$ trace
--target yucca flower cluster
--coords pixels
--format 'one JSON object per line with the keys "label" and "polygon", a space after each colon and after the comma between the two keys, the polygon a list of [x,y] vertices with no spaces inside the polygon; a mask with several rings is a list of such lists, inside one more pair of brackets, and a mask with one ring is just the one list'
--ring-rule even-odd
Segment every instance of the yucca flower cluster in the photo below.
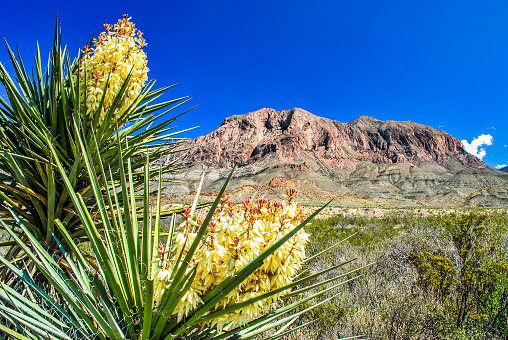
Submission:
{"label": "yucca flower cluster", "polygon": [[[203,302],[201,298],[228,278],[232,276],[303,221],[306,217],[300,204],[292,201],[298,193],[293,189],[289,189],[285,197],[288,201],[281,203],[266,199],[261,199],[254,202],[247,200],[240,204],[233,203],[224,194],[208,228],[208,232],[201,242],[189,268],[196,266],[196,275],[191,287],[181,300],[174,312],[180,320]],[[212,311],[221,309],[250,299],[289,284],[302,265],[302,261],[305,257],[305,246],[310,236],[302,229],[266,259],[262,266],[214,307]],[[171,270],[175,267],[178,255],[182,249],[185,255],[188,246],[193,242],[201,223],[190,215],[190,209],[185,212],[174,239],[174,248],[170,257],[166,259],[163,245],[159,245],[160,263],[159,269],[155,274],[156,278],[155,299],[159,300],[170,281]],[[268,299],[263,300],[217,319],[211,320],[211,325],[222,329],[224,325],[231,324],[231,327],[244,324],[261,313],[267,311],[283,292]]]}
{"label": "yucca flower cluster", "polygon": [[[115,25],[104,24],[106,31],[99,34],[98,39],[94,39],[93,47],[85,46],[82,57],[79,61],[80,75],[80,87],[83,92],[81,99],[82,104],[86,104],[86,115],[94,115],[99,106],[105,92],[103,105],[100,114],[100,121],[111,106],[130,72],[131,76],[123,99],[115,113],[117,117],[123,114],[136,99],[141,92],[144,85],[147,80],[147,57],[143,49],[146,44],[142,32],[136,29],[134,23],[130,22],[128,15],[124,15]],[[78,74],[74,74],[75,80]]]}

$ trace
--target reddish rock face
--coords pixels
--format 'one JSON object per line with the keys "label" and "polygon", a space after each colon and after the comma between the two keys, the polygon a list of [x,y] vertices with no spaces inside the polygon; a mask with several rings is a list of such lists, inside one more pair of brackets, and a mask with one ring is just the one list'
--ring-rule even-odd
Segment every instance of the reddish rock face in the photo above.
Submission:
{"label": "reddish rock face", "polygon": [[465,165],[480,167],[486,166],[482,161],[466,152],[459,140],[442,131],[409,121],[382,121],[366,116],[360,117],[349,123],[343,123],[314,115],[300,108],[282,111],[266,108],[257,111],[226,118],[218,129],[204,136],[199,137],[190,142],[187,160],[190,164],[202,164],[216,168],[226,168],[267,163],[271,161],[288,162],[308,162],[331,168],[342,169],[361,162],[384,163],[411,163],[416,165],[430,162],[445,166],[451,162],[459,162]]}

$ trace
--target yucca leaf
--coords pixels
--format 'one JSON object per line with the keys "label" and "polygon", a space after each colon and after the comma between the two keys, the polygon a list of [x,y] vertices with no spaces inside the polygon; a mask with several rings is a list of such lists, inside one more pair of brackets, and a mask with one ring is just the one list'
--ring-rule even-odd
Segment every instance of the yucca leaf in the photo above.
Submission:
{"label": "yucca leaf", "polygon": [[[39,198],[42,196],[38,196],[37,199],[32,195],[28,196],[36,211],[43,224],[47,224],[47,219],[43,210],[40,203]],[[25,188],[30,186],[28,182],[27,182],[26,178],[21,170],[14,161],[10,155],[7,155],[7,159],[10,159],[12,164],[14,165],[13,171],[15,172],[17,180],[21,181],[21,183]],[[43,196],[42,199],[44,200]]]}
{"label": "yucca leaf", "polygon": [[[135,144],[139,143],[141,141],[146,140],[150,136],[154,135],[158,135],[162,133],[164,128],[175,121],[179,117],[188,112],[197,106],[197,105],[174,117],[156,125],[153,127],[149,128],[142,132],[136,135],[132,139],[132,143]],[[157,119],[165,115],[174,109],[188,102],[190,99],[184,101],[166,111],[165,111],[158,115],[151,117],[150,116],[143,122],[139,124],[136,124],[126,129],[125,133],[132,134],[153,123]],[[173,101],[167,103],[169,106]]]}
{"label": "yucca leaf", "polygon": [[[71,311],[76,313],[81,319],[85,321],[90,329],[97,331],[93,323],[86,314],[76,302],[76,297],[74,293],[81,295],[71,284],[61,278],[56,271],[54,267],[52,267],[44,257],[39,258],[31,252],[31,251],[17,236],[6,227],[2,220],[0,220],[0,224],[4,225],[4,228],[23,250],[32,260],[37,267],[45,276],[55,288],[65,299],[68,304],[72,307]],[[19,271],[13,269],[12,265],[6,263],[6,260],[0,255],[0,260],[6,265],[15,273],[27,283],[33,286],[33,281],[27,281]],[[25,233],[28,237],[32,237],[29,232],[25,230]]]}
{"label": "yucca leaf", "polygon": [[[287,299],[293,296],[300,294],[304,292],[324,285],[330,282],[332,282],[340,278],[347,276],[356,272],[362,269],[364,269],[376,263],[371,263],[364,266],[355,269],[327,280],[313,284],[313,285],[299,289],[290,293],[289,293],[283,297],[283,299]],[[360,276],[355,277],[356,278]]]}
{"label": "yucca leaf", "polygon": [[[75,207],[76,207],[80,218],[83,224],[85,230],[93,248],[98,261],[109,284],[123,309],[126,310],[130,310],[126,302],[122,297],[122,290],[119,286],[117,276],[116,277],[117,272],[114,268],[113,262],[109,257],[106,249],[91,217],[86,209],[86,206],[80,195],[76,195],[59,161],[58,157],[54,157],[56,161]],[[134,335],[134,329],[129,320],[132,316],[126,315],[129,331]],[[96,177],[92,174],[90,174],[90,178],[93,183],[94,190],[98,190],[97,188]],[[91,166],[87,165],[88,169],[92,169]],[[50,144],[49,147],[53,150],[52,146]],[[84,158],[88,159],[85,153]],[[81,142],[80,143],[84,149],[84,147]],[[101,197],[99,200],[102,201]]]}
{"label": "yucca leaf", "polygon": [[196,209],[198,205],[199,196],[200,196],[206,172],[206,170],[204,170],[202,175],[201,178],[200,183],[197,189],[195,196],[195,198],[192,205],[190,215],[193,216],[194,216]]}
{"label": "yucca leaf", "polygon": [[[279,339],[286,335],[291,333],[299,329],[307,326],[317,321],[318,320],[312,320],[303,324],[288,330],[284,331],[291,323],[289,323],[285,326],[282,329],[281,327],[282,332],[277,332],[272,336],[264,340],[274,340]],[[296,319],[297,318],[293,319],[296,320]]]}
{"label": "yucca leaf", "polygon": [[143,322],[142,335],[142,340],[149,340],[151,337],[152,320],[154,303],[154,280],[150,279],[146,281],[145,289],[144,310]]}
{"label": "yucca leaf", "polygon": [[0,254],[0,261],[5,265],[19,278],[24,282],[29,289],[33,289],[41,298],[43,302],[48,304],[53,310],[58,312],[61,317],[67,320],[79,330],[84,331],[85,329],[82,324],[80,324],[79,319],[76,319],[68,313],[45,292],[26,274],[21,271],[2,256]]}
{"label": "yucca leaf", "polygon": [[[273,312],[252,321],[247,324],[225,332],[213,338],[218,340],[227,338],[233,334],[237,334],[241,335],[245,333],[249,332],[256,328],[264,325],[270,323],[270,328],[274,328],[274,324],[269,322],[271,322],[284,314],[315,298],[328,292],[336,289],[341,285],[351,281],[358,277],[355,277],[328,288],[305,298],[283,307],[279,308]],[[311,307],[310,306],[309,310],[318,306],[319,305],[315,305]]]}
{"label": "yucca leaf", "polygon": [[[236,333],[238,339],[250,339],[261,333],[262,333],[279,325],[284,324],[301,315],[331,300],[340,294],[336,294],[316,304],[290,316],[281,319],[277,321],[273,321],[289,310],[288,307],[284,308],[285,312],[281,312],[282,309],[277,310],[274,314],[268,314],[267,316],[258,319],[253,322],[249,323],[245,326],[239,327],[212,338],[212,339],[217,340],[224,339]],[[304,303],[303,300],[296,305],[300,305]],[[305,301],[311,300],[308,297]]]}
{"label": "yucca leaf", "polygon": [[160,236],[159,234],[161,219],[161,205],[162,183],[162,166],[160,166],[159,169],[158,187],[157,192],[157,201],[155,215],[155,220],[153,236],[152,254],[151,259],[153,261],[151,271],[152,279],[154,274],[157,270],[159,261],[153,260],[157,253],[157,239],[158,241]]}
{"label": "yucca leaf", "polygon": [[[68,195],[68,189],[64,189],[60,196],[59,201],[56,208],[55,214],[55,218],[56,218],[60,219],[62,215],[62,211],[67,201]],[[69,174],[69,181],[73,187],[75,186],[77,178],[78,171],[80,170],[80,160],[76,159],[73,165]]]}
{"label": "yucca leaf", "polygon": [[[13,199],[7,196],[4,192],[0,190],[0,199],[6,200],[4,201],[9,204],[12,210],[16,211],[17,215],[20,214],[25,218],[25,223],[29,220],[29,226],[32,232],[37,236],[42,236],[42,234],[36,234],[41,232],[36,228],[34,226],[35,221],[32,216],[28,215],[24,210],[17,208],[21,205],[26,206],[27,203],[16,195],[11,192]],[[4,205],[0,205],[0,211],[8,212]],[[10,213],[4,218],[11,218]]]}
{"label": "yucca leaf", "polygon": [[[132,220],[131,225],[131,230],[127,230],[128,234],[132,234],[132,250],[131,248],[133,259],[135,264],[133,267],[133,283],[134,297],[140,316],[144,314],[143,307],[141,285],[138,278],[141,272],[141,267],[140,269],[138,260],[141,253],[139,249],[139,226],[137,218],[136,210],[135,192],[133,182],[131,159],[127,157],[127,164],[128,172],[127,172],[129,184],[129,195],[125,195],[130,199],[130,206],[131,208],[129,212],[130,216],[127,215],[129,220]],[[122,157],[122,151],[120,148],[119,153],[119,157]],[[126,147],[128,148],[128,143]],[[126,140],[127,144],[128,140]]]}
{"label": "yucca leaf", "polygon": [[[112,339],[124,340],[127,339],[120,327],[117,320],[112,314],[114,310],[109,302],[109,299],[105,296],[100,300],[102,304],[101,310],[105,312],[108,323],[111,328],[110,328],[108,332],[108,336]],[[102,287],[102,285],[98,279],[97,285]]]}
{"label": "yucca leaf", "polygon": [[[48,179],[47,175],[43,169],[41,165],[41,162],[37,157],[31,158],[26,157],[22,155],[19,155],[20,158],[24,158],[27,160],[32,161],[34,162],[36,167],[39,174],[42,179],[43,184],[43,188],[46,188],[48,185]],[[43,161],[45,163],[46,163],[44,159]]]}
{"label": "yucca leaf", "polygon": [[151,243],[152,239],[152,228],[151,223],[149,219],[150,211],[150,197],[149,168],[150,164],[149,155],[147,151],[146,156],[146,160],[144,169],[145,171],[144,179],[145,179],[144,187],[143,206],[143,223],[141,254],[141,264],[140,269],[142,281],[145,282],[151,275],[151,267],[152,253],[151,255],[152,245]]}
{"label": "yucca leaf", "polygon": [[[31,240],[31,242],[39,256],[38,259],[25,249],[25,252],[30,256],[37,266],[45,275],[59,291],[62,295],[66,296],[67,301],[71,300],[86,306],[89,313],[93,315],[93,319],[97,322],[106,333],[106,334],[113,335],[117,334],[118,325],[109,322],[104,319],[104,315],[101,313],[101,309],[97,309],[97,303],[91,291],[87,291],[84,286],[76,287],[73,285],[65,274],[41,246],[36,241],[26,229],[25,233]],[[80,310],[76,312],[80,315]],[[105,311],[106,316],[109,311]],[[37,262],[40,258],[41,263]]]}
{"label": "yucca leaf", "polygon": [[59,320],[40,307],[38,304],[31,301],[7,285],[2,283],[0,291],[0,297],[3,301],[12,303],[15,306],[21,311],[33,317],[43,318],[50,320],[54,324],[58,325],[62,328],[69,328],[69,326],[63,322]]}
{"label": "yucca leaf", "polygon": [[[158,302],[153,321],[155,325],[159,324],[162,329],[170,316],[167,312],[164,316],[163,311],[168,304],[169,299],[176,299],[178,292],[181,288],[180,282],[176,282],[176,292],[167,288],[164,291]],[[184,253],[184,247],[182,247],[177,258],[175,263],[178,264],[172,269],[169,282],[175,283],[174,278],[178,272],[177,268],[181,261],[182,257]],[[171,244],[171,242],[168,238],[165,251],[168,251]],[[163,322],[159,322],[159,318],[163,317],[165,318]],[[174,227],[174,217],[173,215],[172,224],[173,229]],[[163,261],[165,255],[162,255],[162,263]],[[188,240],[188,236],[185,242],[189,241]]]}
{"label": "yucca leaf", "polygon": [[[341,282],[332,286],[322,290],[307,297],[299,300],[293,303],[283,307],[276,310],[272,313],[258,319],[251,323],[249,323],[243,328],[248,328],[239,332],[240,335],[247,332],[250,326],[254,326],[258,327],[269,323],[272,329],[275,325],[270,322],[282,315],[291,311],[311,300],[318,297],[323,295],[328,292],[335,290],[342,285],[352,281],[356,279],[361,276],[357,276]],[[310,307],[306,310],[310,310],[318,306],[325,301],[321,301],[321,302]],[[328,299],[329,300],[341,293],[335,295]],[[298,315],[296,313],[288,318]]]}
{"label": "yucca leaf", "polygon": [[48,187],[47,194],[47,222],[48,222],[46,230],[46,243],[50,244],[52,241],[54,229],[55,211],[56,191],[56,186],[53,173],[53,166],[52,157],[50,157],[50,162],[46,165],[47,171],[47,178],[48,182],[47,189]]}
{"label": "yucca leaf", "polygon": [[3,331],[16,339],[23,340],[33,340],[30,338],[26,337],[19,333],[5,326],[0,324],[0,329]]}
{"label": "yucca leaf", "polygon": [[90,284],[88,280],[85,280],[86,276],[85,270],[87,269],[86,262],[84,258],[82,253],[73,240],[66,229],[60,221],[56,219],[55,223],[58,229],[62,234],[63,238],[66,242],[72,252],[77,260],[79,269],[74,265],[74,261],[68,257],[70,256],[66,252],[64,253],[69,263],[73,269],[77,278],[81,281],[83,287],[90,289]]}
{"label": "yucca leaf", "polygon": [[[118,228],[117,231],[117,236],[120,241],[121,249],[118,251],[125,256],[116,260],[119,261],[125,260],[126,264],[126,270],[121,270],[120,274],[123,283],[120,287],[122,288],[123,293],[126,298],[128,305],[134,305],[133,293],[132,291],[133,287],[128,277],[131,270],[132,265],[130,256],[128,256],[129,252],[129,243],[127,239],[127,233],[123,221],[124,219],[119,200],[117,193],[114,187],[109,188],[109,190],[112,194],[115,200],[115,207],[111,209],[117,213],[113,214],[113,218],[117,223]],[[110,167],[109,171],[112,184],[113,183],[113,179]],[[118,268],[123,268],[119,266]]]}
{"label": "yucca leaf", "polygon": [[[103,186],[108,194],[106,194],[107,202],[109,209],[112,223],[109,223],[114,229],[110,232],[105,233],[109,252],[115,264],[115,268],[118,273],[119,283],[119,287],[121,288],[123,299],[125,299],[127,305],[132,305],[133,302],[130,293],[128,293],[128,289],[131,285],[123,269],[124,265],[121,261],[125,258],[127,253],[126,250],[125,233],[123,230],[123,224],[121,224],[121,216],[120,218],[120,222],[117,222],[117,215],[114,214],[114,207],[111,193],[114,193],[116,204],[117,202],[117,210],[119,213],[118,201],[116,197],[116,189],[112,177],[111,178],[111,185],[108,183],[105,171],[102,162],[98,161],[99,165]],[[97,143],[97,139],[94,138],[96,151],[98,152],[99,148]],[[120,243],[120,247],[116,246]],[[111,167],[110,169],[110,176],[111,174]]]}
{"label": "yucca leaf", "polygon": [[5,306],[0,304],[0,309],[21,324],[38,334],[42,336],[50,336],[58,339],[67,340],[73,340],[63,332],[50,324],[43,322],[41,318],[35,318],[25,315],[27,314],[20,313]]}
{"label": "yucca leaf", "polygon": [[358,231],[354,233],[336,243],[329,247],[325,249],[310,257],[307,258],[302,262],[305,263],[303,264],[308,263],[317,257],[335,248],[339,245],[347,240],[352,237],[356,235],[359,231]]}
{"label": "yucca leaf", "polygon": [[[146,96],[144,100],[148,100],[156,96],[158,96],[162,94],[168,90],[178,85],[178,83],[175,83],[175,84],[163,87],[152,91],[148,91]],[[156,81],[157,80],[153,80],[146,85],[146,86],[148,90],[152,90],[150,89],[155,85]]]}

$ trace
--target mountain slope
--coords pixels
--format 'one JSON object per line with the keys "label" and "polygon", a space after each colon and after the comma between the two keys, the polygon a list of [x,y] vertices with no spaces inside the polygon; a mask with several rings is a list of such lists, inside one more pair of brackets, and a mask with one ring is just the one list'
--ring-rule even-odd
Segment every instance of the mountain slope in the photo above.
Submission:
{"label": "mountain slope", "polygon": [[499,206],[508,205],[508,182],[506,174],[488,167],[482,161],[466,152],[459,140],[442,131],[409,121],[382,121],[366,116],[360,117],[349,123],[344,123],[317,116],[299,108],[283,111],[265,109],[226,118],[218,129],[189,142],[185,159],[191,169],[171,178],[189,182],[180,188],[182,192],[191,191],[203,168],[209,168],[206,186],[209,191],[217,190],[226,172],[233,167],[237,167],[231,187],[245,191],[238,196],[250,195],[255,191],[265,191],[269,194],[278,194],[288,185],[296,186],[310,201],[334,196],[344,204],[425,205],[464,205]]}

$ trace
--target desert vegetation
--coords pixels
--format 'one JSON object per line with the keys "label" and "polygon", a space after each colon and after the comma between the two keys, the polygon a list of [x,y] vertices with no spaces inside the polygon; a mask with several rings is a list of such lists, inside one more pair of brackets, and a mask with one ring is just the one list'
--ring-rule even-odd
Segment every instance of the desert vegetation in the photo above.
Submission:
{"label": "desert vegetation", "polygon": [[34,73],[28,72],[20,58],[6,45],[15,75],[14,81],[0,63],[0,79],[9,100],[0,100],[0,284],[0,339],[366,339],[506,339],[508,335],[508,225],[506,211],[433,211],[393,210],[381,217],[340,215],[313,221],[323,208],[308,210],[298,203],[297,192],[289,187],[282,201],[259,199],[234,202],[223,193],[232,177],[232,171],[210,203],[199,204],[201,184],[191,205],[163,212],[162,177],[166,172],[185,171],[177,160],[156,165],[157,161],[179,151],[181,141],[170,125],[181,114],[165,117],[186,102],[187,97],[162,102],[159,97],[171,87],[156,89],[149,79],[144,37],[126,15],[87,44],[74,62],[62,46],[60,29],[57,22],[52,52],[46,70],[37,50]]}
{"label": "desert vegetation", "polygon": [[305,315],[299,322],[303,323],[316,319],[315,323],[298,330],[299,334],[289,338],[332,339],[350,334],[363,334],[373,339],[505,339],[508,335],[508,233],[508,216],[505,210],[446,211],[438,210],[418,214],[418,209],[394,209],[381,217],[367,216],[342,215],[316,221],[305,229],[311,234],[309,247],[311,256],[350,236],[340,247],[319,260],[312,260],[309,264],[310,271],[354,259],[355,266],[362,266],[376,260],[376,265],[362,272],[361,277],[348,283],[339,296]]}

